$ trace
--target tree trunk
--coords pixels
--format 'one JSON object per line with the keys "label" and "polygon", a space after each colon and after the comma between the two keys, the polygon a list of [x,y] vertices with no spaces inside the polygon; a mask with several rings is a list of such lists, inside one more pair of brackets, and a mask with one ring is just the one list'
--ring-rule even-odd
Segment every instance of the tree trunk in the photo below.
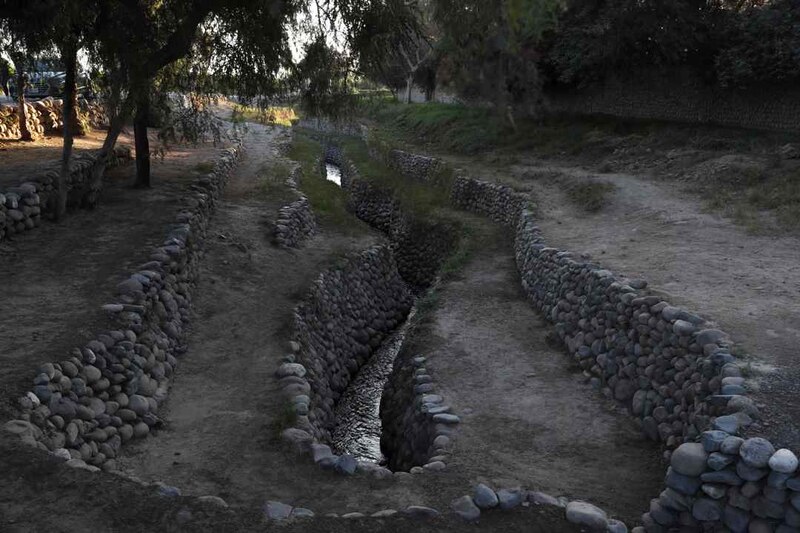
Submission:
{"label": "tree trunk", "polygon": [[55,212],[56,221],[65,215],[67,204],[67,184],[73,147],[73,134],[76,125],[71,118],[76,107],[76,82],[77,48],[74,43],[67,43],[62,54],[66,69],[65,76],[65,90],[63,106],[63,138],[62,161],[57,186],[57,204]]}
{"label": "tree trunk", "polygon": [[109,156],[112,152],[119,136],[129,115],[132,104],[131,95],[128,95],[125,101],[120,104],[121,94],[121,84],[117,83],[112,83],[111,92],[107,101],[108,108],[111,115],[109,123],[109,127],[102,147],[98,153],[98,157],[92,170],[92,176],[90,188],[92,195],[91,203],[97,203],[102,186],[102,182]]}
{"label": "tree trunk", "polygon": [[[84,123],[80,120],[80,109],[78,103],[77,80],[77,69],[74,71],[71,84],[68,80],[65,80],[64,109],[64,117],[65,123],[69,120],[73,136],[85,136],[87,133]],[[66,112],[68,99],[71,101],[70,112]]]}
{"label": "tree trunk", "polygon": [[144,88],[140,90],[137,96],[136,111],[134,119],[134,129],[136,160],[136,176],[135,187],[151,187],[151,178],[149,140],[147,134],[147,130],[150,100],[149,97],[149,84],[145,84]]}
{"label": "tree trunk", "polygon": [[16,74],[18,115],[20,134],[20,140],[28,142],[33,141],[33,136],[28,128],[25,104],[24,69],[23,61],[19,58],[13,58]]}
{"label": "tree trunk", "polygon": [[405,104],[410,104],[411,102],[411,94],[413,82],[413,73],[412,73],[407,76],[407,81],[405,99]]}

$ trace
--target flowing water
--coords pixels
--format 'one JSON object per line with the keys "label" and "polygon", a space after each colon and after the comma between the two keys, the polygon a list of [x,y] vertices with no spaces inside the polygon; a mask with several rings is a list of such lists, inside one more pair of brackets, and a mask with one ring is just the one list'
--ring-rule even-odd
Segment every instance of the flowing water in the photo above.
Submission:
{"label": "flowing water", "polygon": [[337,166],[326,162],[326,177],[328,181],[331,181],[341,187],[341,180],[342,176],[341,169]]}
{"label": "flowing water", "polygon": [[392,371],[394,361],[402,346],[411,318],[416,310],[412,309],[407,321],[394,332],[362,367],[343,394],[335,409],[335,417],[337,424],[331,436],[333,450],[339,454],[350,453],[358,459],[380,463],[385,459],[381,453],[380,442],[382,427],[379,411],[383,389]]}

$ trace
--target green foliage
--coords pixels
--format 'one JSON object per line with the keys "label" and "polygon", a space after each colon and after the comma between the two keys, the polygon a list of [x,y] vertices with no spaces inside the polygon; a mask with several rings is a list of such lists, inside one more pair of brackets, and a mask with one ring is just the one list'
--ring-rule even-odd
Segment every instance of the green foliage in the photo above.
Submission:
{"label": "green foliage", "polygon": [[610,3],[599,3],[573,0],[559,22],[559,30],[550,34],[545,45],[543,66],[552,82],[580,86],[614,73],[630,73],[642,68],[679,65],[693,67],[710,81],[731,87],[798,79],[800,75],[800,0],[779,0],[775,2],[700,3],[690,0],[663,2],[656,0],[626,0]]}
{"label": "green foliage", "polygon": [[434,0],[434,17],[442,32],[442,37],[439,47],[441,56],[439,74],[444,84],[453,88],[466,99],[491,100],[500,113],[506,113],[508,106],[525,106],[535,110],[540,102],[540,77],[536,59],[540,38],[555,27],[562,0],[503,0],[500,4],[478,0]]}
{"label": "green foliage", "polygon": [[293,107],[285,106],[269,106],[265,108],[252,107],[241,105],[236,105],[232,112],[231,121],[235,123],[249,122],[253,122],[266,125],[276,125],[289,127],[300,118]]}
{"label": "green foliage", "polygon": [[395,170],[389,167],[377,157],[373,157],[373,154],[362,139],[351,137],[340,137],[336,140],[346,157],[354,163],[361,177],[368,180],[378,186],[392,191],[394,196],[401,204],[406,212],[421,216],[434,216],[444,207],[449,205],[451,181],[452,175],[442,174],[441,179],[430,182],[423,183],[411,180]]}
{"label": "green foliage", "polygon": [[402,105],[387,103],[374,103],[366,108],[367,113],[378,120],[382,126],[388,128],[390,132],[403,139],[410,140],[417,144],[429,144],[444,150],[465,154],[472,154],[491,149],[507,141],[516,135],[513,128],[489,109],[446,104]]}
{"label": "green foliage", "polygon": [[778,82],[800,79],[800,0],[780,0],[762,7],[750,9],[735,19],[729,30],[723,47],[716,59],[716,72],[722,86],[742,86],[765,81]]}
{"label": "green foliage", "polygon": [[323,37],[321,36],[305,47],[305,56],[298,66],[295,83],[303,88],[301,92],[301,104],[303,111],[312,116],[323,116],[337,118],[347,115],[355,102],[352,80],[349,74],[349,67],[348,58],[328,45]]}
{"label": "green foliage", "polygon": [[308,198],[316,215],[343,230],[353,232],[362,230],[363,226],[347,209],[347,195],[341,188],[323,176],[319,165],[323,150],[322,146],[319,142],[295,129],[293,133],[293,139],[286,156],[300,164],[301,171],[300,184],[301,189]]}
{"label": "green foliage", "polygon": [[[799,169],[795,166],[790,168],[764,169],[760,172],[751,172],[739,179],[726,181],[724,185],[701,191],[708,199],[708,204],[712,209],[722,211],[753,232],[761,232],[771,226],[777,225],[778,229],[796,232],[800,229],[800,181],[797,177]],[[771,213],[774,217],[764,217],[765,212]],[[774,218],[775,225],[769,219]]]}

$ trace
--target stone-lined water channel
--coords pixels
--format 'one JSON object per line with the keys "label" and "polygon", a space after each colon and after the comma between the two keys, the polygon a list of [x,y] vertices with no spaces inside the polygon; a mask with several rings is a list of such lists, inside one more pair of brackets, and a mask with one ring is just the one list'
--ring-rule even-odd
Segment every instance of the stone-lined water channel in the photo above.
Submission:
{"label": "stone-lined water channel", "polygon": [[340,399],[335,409],[336,426],[332,434],[332,446],[337,454],[350,454],[361,460],[383,463],[385,459],[380,446],[382,427],[380,415],[380,406],[384,388],[393,368],[393,363],[402,346],[415,311],[412,309],[406,322],[385,341],[366,364],[360,370]]}

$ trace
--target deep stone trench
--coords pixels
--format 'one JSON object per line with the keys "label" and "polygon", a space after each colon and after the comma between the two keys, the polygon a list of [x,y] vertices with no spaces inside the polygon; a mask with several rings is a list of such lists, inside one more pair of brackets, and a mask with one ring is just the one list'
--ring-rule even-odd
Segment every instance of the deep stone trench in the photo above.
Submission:
{"label": "deep stone trench", "polygon": [[[336,424],[331,434],[331,447],[338,454],[349,454],[360,460],[384,464],[387,460],[381,448],[381,440],[383,429],[380,413],[381,400],[387,383],[392,373],[395,359],[402,347],[408,329],[409,323],[415,312],[413,307],[405,322],[390,335],[359,370],[337,403],[334,411]],[[342,170],[338,165],[326,162],[325,167],[326,179],[342,187]]]}
{"label": "deep stone trench", "polygon": [[383,429],[380,413],[380,404],[387,382],[391,376],[395,360],[403,345],[410,321],[416,311],[412,308],[408,318],[378,349],[366,364],[361,368],[340,399],[335,409],[336,425],[332,433],[331,442],[332,447],[337,454],[351,454],[357,459],[382,464],[388,462],[381,448],[381,440]]}
{"label": "deep stone trench", "polygon": [[[389,404],[404,403],[407,393],[400,400],[397,391],[409,389],[409,376],[400,368],[409,363],[397,360],[416,309],[414,304],[404,322],[391,333],[357,371],[337,401],[334,408],[334,426],[330,433],[329,445],[337,455],[348,454],[360,460],[381,464],[397,470],[405,470],[426,463],[423,457],[414,465],[391,457],[392,453],[408,447],[405,443],[394,443],[392,434],[383,427],[381,405],[385,394],[397,394],[396,398],[389,398]],[[444,238],[437,253],[424,253],[443,233],[430,230],[431,224],[426,221],[408,219],[391,200],[387,201],[386,192],[368,187],[371,203],[387,204],[393,224],[384,226],[355,209],[357,216],[368,223],[383,230],[389,236],[401,276],[414,294],[418,294],[430,284],[454,241],[450,236]],[[325,158],[323,168],[326,179],[352,192],[355,170],[343,171],[342,166]]]}

